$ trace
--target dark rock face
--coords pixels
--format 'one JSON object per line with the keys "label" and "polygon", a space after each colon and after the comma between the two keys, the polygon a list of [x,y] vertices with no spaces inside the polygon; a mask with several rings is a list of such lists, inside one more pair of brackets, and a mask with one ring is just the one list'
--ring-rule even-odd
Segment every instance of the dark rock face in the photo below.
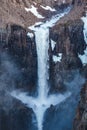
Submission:
{"label": "dark rock face", "polygon": [[74,121],[73,130],[87,130],[87,82],[86,82],[82,89],[81,94],[81,98],[77,109],[76,116]]}
{"label": "dark rock face", "polygon": [[6,30],[0,33],[1,37],[0,39],[1,45],[4,51],[8,49],[9,56],[10,54],[12,58],[15,62],[19,68],[19,69],[21,73],[22,77],[21,81],[18,81],[17,83],[17,87],[20,88],[25,88],[31,91],[32,92],[36,88],[37,76],[37,59],[36,48],[35,37],[30,37],[27,35],[27,31],[23,28],[21,26],[15,25],[10,25],[5,29]]}
{"label": "dark rock face", "polygon": [[[83,29],[83,22],[81,20],[78,20],[74,21],[68,21],[68,22],[64,24],[56,25],[50,32],[50,39],[54,41],[56,43],[54,49],[52,49],[52,43],[50,42],[49,54],[50,58],[50,79],[53,87],[57,90],[63,87],[64,86],[63,84],[64,78],[65,80],[64,75],[66,78],[69,74],[70,77],[70,72],[71,74],[72,70],[81,69],[83,65],[82,64],[81,60],[79,59],[78,54],[84,54],[84,51],[86,47],[86,44],[84,40]],[[53,56],[57,56],[57,58],[60,52],[62,54],[61,59],[60,61],[54,62],[53,60]]]}
{"label": "dark rock face", "polygon": [[[32,109],[27,108],[22,104],[19,102],[15,100],[13,100],[14,104],[11,108],[12,109],[6,110],[8,109],[4,109],[0,104],[0,129],[3,130],[17,130],[21,129],[22,130],[26,130],[24,129],[28,130],[32,129],[32,125],[34,127],[32,124],[32,113],[33,115]],[[4,106],[6,105],[5,103]],[[12,105],[11,103],[10,105]]]}
{"label": "dark rock face", "polygon": [[[8,92],[15,89],[21,89],[26,90],[32,94],[36,91],[37,73],[37,59],[36,48],[35,37],[29,37],[26,30],[20,26],[16,25],[10,25],[5,28],[6,29],[1,29],[0,32],[0,130],[25,130],[38,129],[33,125],[32,124],[32,117],[33,113],[32,109],[27,108],[25,105],[10,96],[10,94],[7,95]],[[16,68],[15,66],[16,64]],[[16,69],[17,66],[17,70]]]}
{"label": "dark rock face", "polygon": [[52,54],[63,53],[65,54],[63,55],[66,55],[75,54],[75,55],[79,53],[79,54],[83,54],[84,52],[84,50],[86,46],[84,39],[83,32],[83,22],[81,20],[77,20],[75,21],[68,21],[67,23],[59,25],[56,25],[53,29],[50,34],[50,38],[55,41],[56,41],[56,45],[52,53]]}

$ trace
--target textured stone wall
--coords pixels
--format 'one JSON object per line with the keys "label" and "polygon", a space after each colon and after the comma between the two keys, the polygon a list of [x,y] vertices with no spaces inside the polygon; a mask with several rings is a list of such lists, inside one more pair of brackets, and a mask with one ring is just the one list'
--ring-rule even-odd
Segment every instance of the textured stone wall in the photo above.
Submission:
{"label": "textured stone wall", "polygon": [[[80,20],[77,20],[73,21],[67,21],[67,23],[63,24],[56,25],[51,31],[50,35],[50,39],[56,42],[54,49],[52,51],[52,45],[50,40],[50,44],[49,54],[50,58],[50,76],[51,82],[54,90],[55,92],[55,89],[59,91],[59,90],[63,89],[64,84],[64,79],[68,79],[67,78],[70,74],[73,75],[72,74],[71,71],[77,69],[81,69],[83,65],[82,64],[81,60],[79,59],[78,54],[83,54],[86,47],[86,44],[84,40],[83,29],[83,22]],[[55,62],[53,61],[53,57],[54,55],[58,57],[59,53],[63,54],[62,55],[61,60],[60,62]],[[72,76],[71,75],[71,80],[72,78]]]}
{"label": "textured stone wall", "polygon": [[32,38],[27,35],[27,33],[26,29],[22,28],[21,26],[15,25],[10,25],[5,28],[7,29],[0,29],[0,48],[4,49],[5,52],[5,49],[8,49],[8,51],[13,58],[19,66],[24,79],[24,81],[21,81],[21,85],[19,85],[19,88],[22,87],[29,89],[31,90],[29,91],[33,91],[33,88],[36,87],[37,75],[37,62],[36,45],[34,36],[34,34]]}
{"label": "textured stone wall", "polygon": [[87,82],[86,82],[83,87],[81,91],[81,97],[77,110],[76,115],[73,126],[73,130],[87,130]]}

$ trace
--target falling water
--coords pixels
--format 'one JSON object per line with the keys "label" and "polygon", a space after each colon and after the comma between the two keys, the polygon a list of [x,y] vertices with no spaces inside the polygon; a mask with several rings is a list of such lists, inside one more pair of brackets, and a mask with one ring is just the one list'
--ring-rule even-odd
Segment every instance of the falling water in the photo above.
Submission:
{"label": "falling water", "polygon": [[42,101],[45,97],[46,98],[48,92],[48,88],[47,88],[48,86],[47,79],[49,75],[48,74],[48,57],[49,59],[48,55],[49,43],[49,29],[47,28],[39,28],[38,31],[35,32],[36,40],[37,48],[38,62],[38,95],[41,99]]}
{"label": "falling water", "polygon": [[50,20],[45,23],[43,23],[40,27],[36,27],[32,26],[31,29],[34,30],[36,39],[37,52],[38,60],[38,96],[36,97],[32,97],[27,95],[27,93],[26,93],[15,91],[12,92],[11,95],[19,100],[24,103],[27,107],[32,108],[35,114],[37,120],[38,130],[42,130],[43,128],[43,126],[44,114],[47,109],[48,108],[52,105],[54,105],[54,106],[60,103],[70,96],[70,92],[68,92],[64,94],[60,94],[56,95],[57,94],[51,95],[48,96],[49,87],[48,86],[48,77],[49,79],[48,68],[49,66],[48,61],[49,57],[48,56],[49,40],[49,27],[51,27],[62,17],[70,11],[70,8],[67,8],[64,12],[64,13],[59,14],[55,16]]}

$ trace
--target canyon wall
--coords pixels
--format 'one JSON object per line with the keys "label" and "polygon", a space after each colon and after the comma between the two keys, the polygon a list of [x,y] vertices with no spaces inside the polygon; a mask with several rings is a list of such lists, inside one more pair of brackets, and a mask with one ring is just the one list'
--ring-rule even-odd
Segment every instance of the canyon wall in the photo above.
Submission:
{"label": "canyon wall", "polygon": [[30,0],[3,0],[5,1],[1,0],[0,3],[1,7],[0,5],[0,27],[5,27],[7,23],[8,25],[8,23],[11,24],[15,24],[15,22],[16,20],[16,24],[20,25],[24,27],[27,27],[35,23],[36,22],[41,21],[41,19],[39,19],[30,12],[28,12],[24,9],[26,8],[24,7],[31,8],[32,4],[33,5],[38,9],[40,14],[44,14],[43,15],[45,18],[48,12],[49,14],[53,12],[49,12],[49,10],[43,10],[45,9],[41,8],[41,5],[45,7],[46,6],[51,6],[52,8],[56,8],[56,9],[64,3],[64,5],[66,4],[70,4],[70,6],[73,2],[73,0],[34,0],[36,1]]}
{"label": "canyon wall", "polygon": [[32,37],[29,36],[27,31],[25,31],[27,30],[21,27],[22,26],[14,25],[9,25],[5,28],[7,29],[1,29],[0,32],[1,30],[0,37],[0,41],[1,45],[0,45],[3,50],[7,50],[7,51],[13,58],[18,65],[20,69],[21,73],[24,78],[22,82],[21,80],[20,86],[23,88],[27,88],[32,90],[36,85],[37,77],[37,58],[36,47],[35,38],[33,33],[31,33]]}
{"label": "canyon wall", "polygon": [[33,33],[32,32],[30,33],[24,28],[18,25],[14,24],[15,25],[7,25],[6,28],[1,28],[0,31],[0,129],[3,130],[19,130],[19,129],[23,130],[36,129],[31,126],[36,127],[32,125],[32,113],[33,115],[32,109],[30,109],[26,107],[19,101],[18,101],[10,96],[10,91],[12,91],[15,89],[19,89],[22,91],[26,91],[30,92],[30,95],[32,95],[36,93],[37,85],[37,57],[36,48],[35,37]]}
{"label": "canyon wall", "polygon": [[[63,86],[63,82],[65,78],[66,80],[69,75],[70,77],[70,72],[73,70],[80,69],[84,66],[83,65],[78,55],[80,54],[84,54],[84,50],[86,49],[86,44],[84,40],[83,29],[84,24],[83,23],[81,20],[77,20],[71,21],[70,20],[63,24],[59,24],[54,27],[51,31],[50,36],[50,47],[49,51],[50,59],[50,75],[51,83],[53,87],[53,89],[56,88],[56,91],[62,88]],[[56,59],[60,58],[61,59],[57,61],[57,60],[55,61],[55,57]],[[53,44],[54,44],[54,48],[52,49]],[[71,74],[72,76],[72,73]]]}
{"label": "canyon wall", "polygon": [[[34,2],[31,0],[32,1],[26,0],[0,0],[0,13],[0,53],[4,52],[9,55],[10,55],[13,60],[19,69],[19,73],[23,76],[21,78],[17,73],[16,76],[18,76],[14,79],[15,83],[15,88],[18,88],[30,91],[32,93],[30,94],[35,93],[36,89],[37,81],[37,61],[36,46],[34,33],[33,32],[26,28],[29,26],[40,20],[36,18],[33,14],[29,13],[24,10],[25,7],[30,7],[30,5]],[[66,4],[71,5],[73,5],[71,12],[62,19],[61,18],[57,24],[51,29],[50,30],[50,44],[49,42],[50,49],[49,47],[50,66],[49,70],[50,76],[50,82],[51,86],[50,90],[51,94],[53,92],[63,91],[65,88],[64,81],[68,81],[73,79],[73,69],[74,71],[78,69],[83,71],[83,75],[87,76],[87,66],[83,67],[83,65],[78,55],[83,54],[86,47],[86,44],[84,40],[83,31],[83,23],[80,18],[81,18],[84,13],[84,4],[85,0],[84,1],[80,0],[37,0],[34,1],[39,4],[36,7],[40,8],[38,7],[42,4],[44,6],[48,5],[57,9],[61,4],[62,2],[65,6]],[[19,130],[19,129],[23,130],[28,129],[28,126],[31,130],[32,123],[31,122],[32,117],[31,116],[32,111],[31,109],[29,110],[23,106],[23,104],[12,99],[11,102],[14,102],[14,104],[10,105],[9,111],[7,111],[7,106],[8,108],[9,104],[7,100],[7,96],[8,97],[10,101],[10,97],[6,95],[4,90],[0,89],[0,123],[0,129],[5,130]],[[73,127],[74,127],[74,130],[86,130],[87,128],[86,123],[87,125],[87,114],[86,110],[87,106],[87,93],[86,95],[87,88],[87,84],[85,84],[81,92],[81,99],[78,107],[76,116]],[[53,60],[53,56],[56,56],[57,60],[59,58],[61,59],[59,61]],[[28,35],[27,35],[29,31],[33,34],[33,38]],[[25,123],[28,120],[30,123],[30,127],[29,125]],[[21,118],[16,121],[14,119],[18,117],[20,117]],[[5,83],[8,84],[11,82],[12,79]],[[2,71],[0,71],[0,75],[2,75]],[[8,72],[6,76],[7,77],[9,77]],[[52,50],[52,46],[54,46],[53,48]],[[18,125],[21,124],[22,126]],[[63,8],[62,6],[61,9]],[[12,85],[11,83],[10,86]],[[4,108],[2,107],[5,106]],[[9,125],[12,124],[11,126]],[[27,128],[24,127],[26,126]]]}
{"label": "canyon wall", "polygon": [[76,116],[74,121],[73,130],[86,130],[87,128],[87,82],[86,82],[83,87],[81,91],[81,98],[79,102],[78,108],[76,114]]}

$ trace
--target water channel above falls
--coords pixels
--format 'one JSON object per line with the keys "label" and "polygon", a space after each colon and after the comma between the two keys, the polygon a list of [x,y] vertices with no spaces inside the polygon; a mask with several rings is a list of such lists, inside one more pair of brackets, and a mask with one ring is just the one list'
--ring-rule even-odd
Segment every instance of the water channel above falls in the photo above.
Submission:
{"label": "water channel above falls", "polygon": [[[32,109],[34,113],[37,124],[36,128],[27,128],[30,130],[36,130],[34,129],[43,130],[70,130],[72,126],[72,122],[74,117],[75,111],[79,98],[80,89],[84,81],[80,75],[79,76],[78,70],[75,74],[75,77],[73,81],[69,83],[65,83],[67,84],[67,90],[66,92],[61,94],[61,93],[56,94],[48,95],[49,89],[48,83],[49,73],[48,74],[49,62],[48,50],[49,48],[49,27],[51,27],[62,17],[70,11],[70,8],[67,8],[64,12],[53,17],[52,18],[52,19],[44,23],[38,27],[36,27],[32,26],[31,29],[34,30],[35,34],[37,51],[38,61],[38,96],[36,97],[32,97],[28,95],[28,91],[27,93],[18,91],[13,91],[11,94],[13,97],[19,100],[23,103],[29,108],[33,108]],[[33,122],[33,118],[32,121]],[[33,125],[35,124],[31,124]]]}

